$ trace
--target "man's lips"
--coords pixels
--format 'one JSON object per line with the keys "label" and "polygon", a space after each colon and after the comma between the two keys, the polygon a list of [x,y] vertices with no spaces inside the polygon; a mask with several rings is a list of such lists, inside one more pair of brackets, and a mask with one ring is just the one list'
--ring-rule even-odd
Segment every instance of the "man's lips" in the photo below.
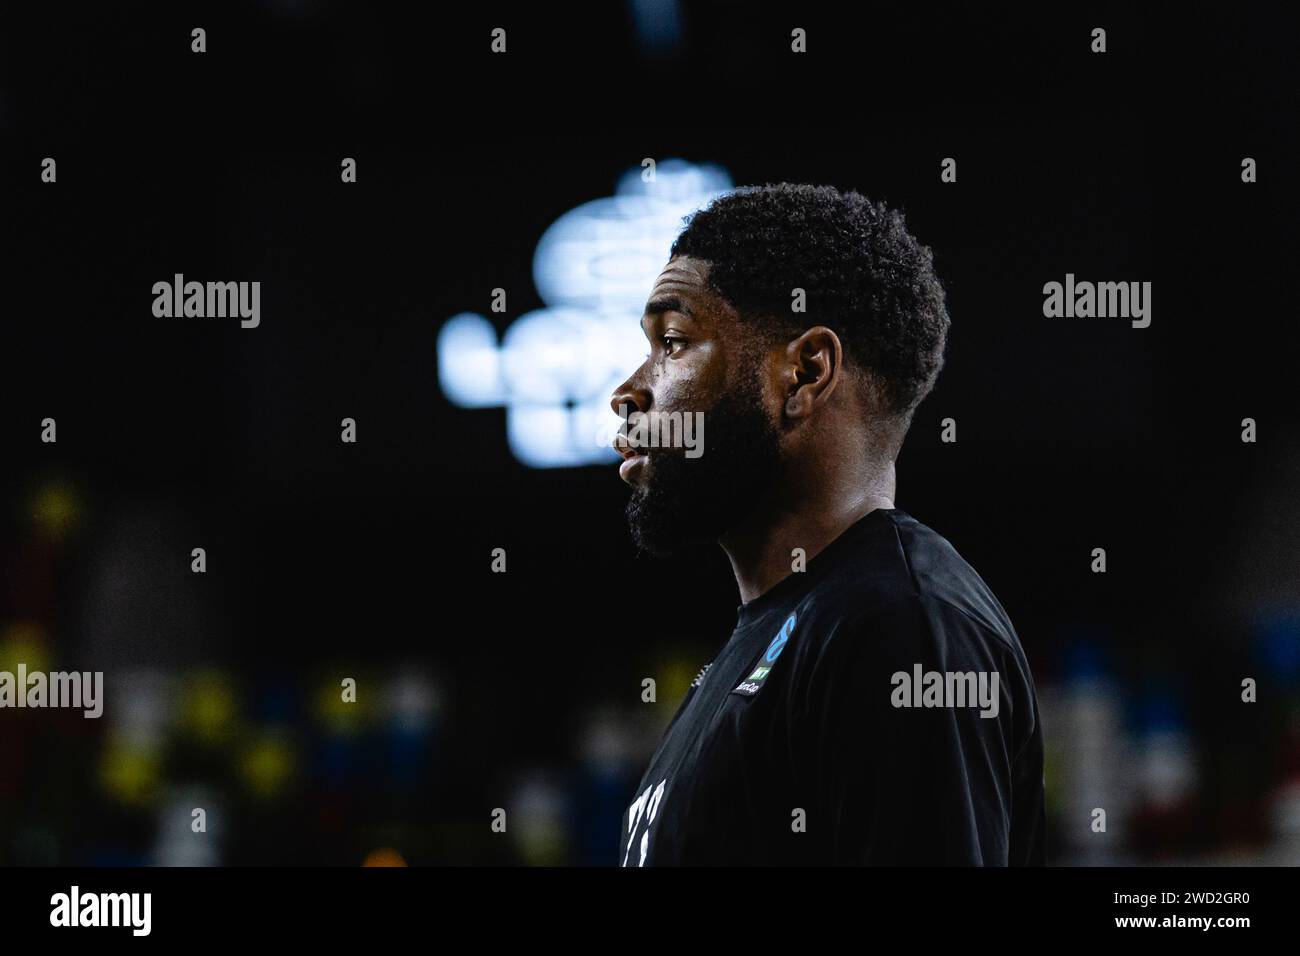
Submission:
{"label": "man's lips", "polygon": [[647,459],[644,453],[630,450],[624,453],[624,459],[619,467],[619,475],[622,480],[630,485],[635,484],[637,477],[643,469]]}
{"label": "man's lips", "polygon": [[614,439],[613,448],[625,459],[620,463],[619,472],[620,478],[629,484],[635,484],[634,478],[643,468],[647,459],[644,451],[630,445],[625,435],[621,434]]}

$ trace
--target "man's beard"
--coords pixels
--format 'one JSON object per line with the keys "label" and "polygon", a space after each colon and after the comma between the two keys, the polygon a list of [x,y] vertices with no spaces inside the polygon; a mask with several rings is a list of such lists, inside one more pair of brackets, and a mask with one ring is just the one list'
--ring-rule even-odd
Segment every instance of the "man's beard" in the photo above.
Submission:
{"label": "man's beard", "polygon": [[780,437],[776,425],[765,415],[756,377],[747,388],[729,391],[704,415],[705,426],[702,454],[694,459],[686,458],[682,448],[649,448],[644,482],[634,489],[626,510],[631,536],[639,549],[661,557],[681,551],[685,545],[715,540],[749,516],[774,483],[780,464]]}

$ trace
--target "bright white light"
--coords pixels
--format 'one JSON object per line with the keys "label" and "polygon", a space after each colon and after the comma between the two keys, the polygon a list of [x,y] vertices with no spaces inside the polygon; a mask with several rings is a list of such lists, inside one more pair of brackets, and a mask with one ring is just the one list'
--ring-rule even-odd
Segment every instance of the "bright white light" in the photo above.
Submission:
{"label": "bright white light", "polygon": [[473,408],[498,406],[505,402],[505,394],[500,372],[500,358],[497,346],[497,336],[490,322],[482,316],[471,313],[461,313],[448,320],[439,331],[437,347],[439,381],[447,398],[459,406]]}
{"label": "bright white light", "polygon": [[655,182],[643,182],[640,166],[621,176],[616,195],[582,204],[556,220],[539,239],[533,262],[534,283],[547,307],[518,317],[506,330],[500,347],[492,324],[482,316],[465,312],[448,320],[438,334],[439,383],[450,402],[468,409],[506,405],[508,446],[519,461],[533,467],[565,467],[612,462],[618,457],[599,437],[611,435],[618,418],[609,407],[610,394],[644,359],[648,348],[638,325],[646,297],[686,216],[731,188],[730,176],[720,167],[669,159],[657,165]]}

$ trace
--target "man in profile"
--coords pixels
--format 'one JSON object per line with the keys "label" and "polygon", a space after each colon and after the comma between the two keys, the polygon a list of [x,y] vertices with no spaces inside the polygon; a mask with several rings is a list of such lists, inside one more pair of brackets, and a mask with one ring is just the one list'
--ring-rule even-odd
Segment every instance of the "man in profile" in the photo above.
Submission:
{"label": "man in profile", "polygon": [[[641,324],[651,347],[646,360],[611,397],[627,426],[615,443],[624,458],[619,473],[633,490],[627,511],[632,536],[641,550],[666,555],[690,540],[717,540],[730,558],[741,600],[733,633],[696,679],[671,721],[622,822],[621,865],[750,864],[1024,865],[1044,863],[1043,740],[1032,678],[1015,630],[992,591],[945,539],[895,506],[895,461],[914,413],[941,371],[949,319],[930,251],[915,240],[897,211],[835,188],[785,184],[736,190],[690,217],[650,295]],[[646,416],[700,414],[706,424],[702,454],[634,441]]]}

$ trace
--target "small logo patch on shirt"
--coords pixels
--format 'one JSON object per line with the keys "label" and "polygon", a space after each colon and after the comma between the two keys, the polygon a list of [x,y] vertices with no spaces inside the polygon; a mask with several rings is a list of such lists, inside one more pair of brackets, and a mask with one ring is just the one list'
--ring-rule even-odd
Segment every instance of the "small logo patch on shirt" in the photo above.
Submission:
{"label": "small logo patch on shirt", "polygon": [[791,613],[778,633],[768,645],[761,659],[745,679],[731,693],[747,696],[753,696],[759,691],[772,669],[773,665],[787,644],[796,624],[796,613]]}

